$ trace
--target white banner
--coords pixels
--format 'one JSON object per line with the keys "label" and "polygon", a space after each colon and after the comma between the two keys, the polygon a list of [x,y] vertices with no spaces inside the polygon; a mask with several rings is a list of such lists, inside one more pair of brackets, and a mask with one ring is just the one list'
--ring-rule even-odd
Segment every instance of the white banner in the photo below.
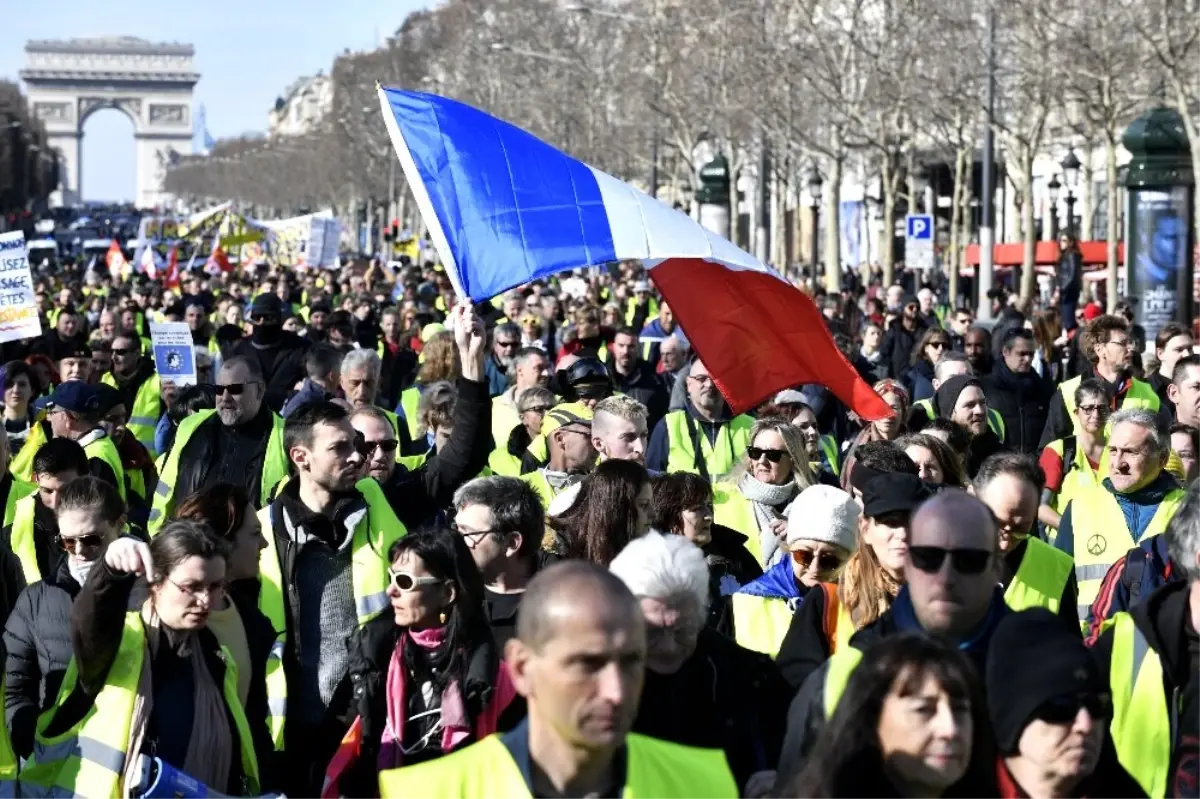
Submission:
{"label": "white banner", "polygon": [[158,323],[150,322],[153,357],[158,374],[164,382],[170,382],[177,386],[194,385],[197,381],[197,374],[191,330],[185,322],[170,322]]}
{"label": "white banner", "polygon": [[40,336],[42,332],[27,254],[24,236],[21,231],[0,234],[0,342],[4,342]]}

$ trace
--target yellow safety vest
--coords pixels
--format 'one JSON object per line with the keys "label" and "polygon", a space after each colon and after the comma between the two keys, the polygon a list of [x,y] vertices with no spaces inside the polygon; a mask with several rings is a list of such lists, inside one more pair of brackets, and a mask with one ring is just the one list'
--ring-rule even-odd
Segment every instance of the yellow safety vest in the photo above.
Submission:
{"label": "yellow safety vest", "polygon": [[413,386],[401,392],[400,403],[403,410],[410,437],[413,442],[417,444],[421,437],[418,432],[419,426],[418,414],[421,391],[419,387]]}
{"label": "yellow safety vest", "polygon": [[[388,419],[394,431],[398,442],[402,440],[400,432],[400,425],[399,418],[394,412],[379,408]],[[401,463],[403,448],[397,445],[396,454],[396,461]]]}
{"label": "yellow safety vest", "polygon": [[[1144,408],[1155,412],[1159,410],[1161,402],[1157,394],[1149,384],[1135,378],[1131,378],[1131,383],[1119,406],[1122,409]],[[1078,436],[1081,430],[1076,413],[1075,394],[1078,387],[1082,381],[1083,376],[1079,375],[1060,384],[1059,389],[1067,412],[1073,426],[1073,434]],[[1106,434],[1110,427],[1106,426]]]}
{"label": "yellow safety vest", "polygon": [[104,461],[113,471],[117,482],[116,487],[122,501],[127,501],[126,479],[124,467],[116,447],[111,439],[105,434],[98,438],[93,440],[83,448],[86,455],[90,461],[96,459]]}
{"label": "yellow safety vest", "polygon": [[[190,415],[179,424],[174,443],[160,471],[146,530],[150,536],[154,536],[174,510],[175,504],[174,492],[179,470],[179,462],[187,443],[202,423],[216,415],[215,409],[206,409]],[[285,451],[283,437],[284,424],[281,417],[272,413],[272,428],[266,447],[260,484],[259,506],[266,506],[270,503],[272,489],[289,475],[289,460]]]}
{"label": "yellow safety vest", "polygon": [[1120,763],[1137,781],[1150,799],[1161,799],[1166,795],[1172,743],[1168,698],[1165,692],[1161,659],[1127,611],[1113,616],[1112,652],[1109,671],[1113,713],[1110,730]]}
{"label": "yellow safety vest", "polygon": [[14,476],[26,482],[33,483],[33,462],[37,452],[42,446],[49,441],[49,435],[44,423],[39,420],[33,424],[20,450],[12,459],[9,469]]}
{"label": "yellow safety vest", "polygon": [[831,718],[854,670],[862,660],[863,654],[859,649],[850,646],[840,647],[827,661],[828,665],[823,690],[823,703],[826,722]]}
{"label": "yellow safety vest", "polygon": [[[162,413],[162,390],[160,377],[156,372],[146,379],[139,388],[134,401],[133,407],[129,409],[129,420],[127,428],[149,453],[152,459],[156,457],[154,442],[157,425]],[[101,379],[102,382],[115,388],[119,388],[117,381],[111,373],[105,373]]]}
{"label": "yellow safety vest", "polygon": [[544,509],[548,509],[557,492],[555,492],[540,469],[539,470],[518,476],[524,481],[535,491],[542,503]]}
{"label": "yellow safety vest", "polygon": [[[637,303],[635,297],[630,297],[627,301],[627,306],[625,314],[625,325],[632,325],[636,314]],[[659,306],[656,298],[650,297],[648,300],[648,305],[646,321],[658,318]]]}
{"label": "yellow safety vest", "polygon": [[5,509],[4,522],[6,536],[10,543],[10,548],[20,561],[27,586],[42,579],[37,559],[35,536],[35,518],[36,486],[14,481]]}
{"label": "yellow safety vest", "polygon": [[[1051,507],[1061,515],[1074,497],[1084,490],[1102,486],[1104,468],[1093,469],[1088,461],[1086,454],[1077,442],[1073,464],[1063,463],[1064,474],[1062,485]],[[1047,447],[1063,459],[1065,448],[1065,439],[1058,439],[1048,443]]]}
{"label": "yellow safety vest", "polygon": [[1015,575],[1004,593],[1005,602],[1014,612],[1034,607],[1043,607],[1055,613],[1059,611],[1062,596],[1074,567],[1071,556],[1031,536],[1027,541],[1026,549]]}
{"label": "yellow safety vest", "polygon": [[[127,786],[122,785],[136,697],[147,647],[144,626],[138,611],[127,612],[119,647],[102,688],[86,715],[70,729],[54,737],[46,737],[44,732],[54,718],[54,708],[39,717],[33,752],[19,773],[20,794],[24,797],[76,796],[103,799],[125,795]],[[222,689],[239,738],[241,762],[250,796],[259,793],[259,771],[249,725],[237,693],[237,664],[228,648],[222,647],[225,672]],[[59,706],[73,692],[77,679],[77,664],[73,658],[68,666],[58,698]],[[210,786],[217,790],[225,790],[225,786]]]}
{"label": "yellow safety vest", "polygon": [[[16,795],[19,761],[12,747],[7,725],[0,725],[0,797],[12,797]],[[6,702],[6,694],[5,675],[0,674],[0,702]]]}
{"label": "yellow safety vest", "polygon": [[733,483],[721,482],[714,485],[714,523],[724,525],[748,537],[744,546],[762,566],[763,564],[763,554],[758,525],[751,503],[741,493]]}
{"label": "yellow safety vest", "polygon": [[521,477],[521,459],[513,455],[505,448],[498,447],[489,454],[488,466],[493,474],[502,476]]}
{"label": "yellow safety vest", "polygon": [[[997,437],[1003,442],[1006,435],[1006,424],[1001,414],[996,410],[989,407],[987,415],[988,419],[988,426]],[[931,421],[938,416],[931,397],[913,403],[913,407],[920,407],[927,417]]]}
{"label": "yellow safety vest", "polygon": [[504,400],[503,395],[492,398],[492,435],[494,447],[501,448],[506,446],[513,429],[521,424],[520,415],[514,405]]}
{"label": "yellow safety vest", "polygon": [[[1104,576],[1117,559],[1138,545],[1127,526],[1124,515],[1115,497],[1102,485],[1097,487],[1085,489],[1077,495],[1070,505],[1074,535],[1074,551],[1075,571],[1078,584],[1078,614],[1081,621],[1087,620],[1089,610],[1098,595]],[[1181,489],[1176,489],[1166,494],[1142,536],[1142,540],[1165,532],[1169,522],[1183,502],[1186,493]]]}
{"label": "yellow safety vest", "polygon": [[835,477],[840,476],[840,455],[837,441],[833,436],[828,434],[820,436],[818,442],[825,459],[829,464],[832,473]]}
{"label": "yellow safety vest", "polygon": [[[407,533],[406,526],[398,519],[375,479],[363,479],[356,484],[356,489],[366,502],[367,511],[355,527],[351,544],[351,576],[357,616],[360,627],[383,612],[390,605],[386,592],[390,579],[388,554],[392,545]],[[294,592],[294,583],[285,581],[272,523],[273,502],[257,512],[268,547],[260,551],[260,583],[259,608],[276,629],[276,639],[271,648],[266,665],[266,682],[269,712],[268,723],[276,750],[283,750],[288,689],[284,664],[284,655],[288,638],[288,623],[284,598],[284,591]]]}
{"label": "yellow safety vest", "polygon": [[[730,471],[745,452],[750,442],[750,432],[755,420],[747,415],[739,415],[730,421],[719,425],[715,446],[710,442],[699,421],[692,420],[702,450],[700,456],[706,466],[709,479],[713,480]],[[669,411],[665,418],[669,446],[667,472],[683,471],[699,474],[693,444],[688,432],[688,419],[686,410]]]}
{"label": "yellow safety vest", "polygon": [[[379,777],[380,796],[384,799],[419,797],[423,799],[470,799],[483,796],[504,797],[508,799],[531,799],[532,795],[519,768],[499,735],[493,734],[456,752],[411,767],[381,771]],[[738,789],[722,751],[681,745],[629,732],[626,737],[626,782],[619,794],[623,799],[705,797],[738,797]]]}
{"label": "yellow safety vest", "polygon": [[785,599],[764,597],[740,593],[733,593],[731,600],[736,643],[744,647],[762,653],[774,658],[777,654],[794,616],[794,611],[790,609]]}

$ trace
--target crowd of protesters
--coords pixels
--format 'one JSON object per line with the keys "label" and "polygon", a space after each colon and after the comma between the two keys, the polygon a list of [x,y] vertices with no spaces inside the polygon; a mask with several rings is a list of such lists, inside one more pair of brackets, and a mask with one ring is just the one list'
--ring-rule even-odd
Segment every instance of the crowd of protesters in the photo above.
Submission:
{"label": "crowd of protesters", "polygon": [[[1170,323],[1139,348],[1134,314],[1071,306],[1072,319],[1008,302],[993,327],[976,323],[971,309],[940,306],[929,287],[910,297],[898,286],[816,297],[836,346],[893,412],[863,421],[822,384],[789,386],[750,413],[734,414],[676,318],[637,264],[537,281],[479,305],[462,304],[439,266],[404,262],[320,271],[249,265],[224,274],[188,273],[179,289],[70,270],[36,284],[44,335],[0,345],[4,415],[0,589],[6,726],[0,741],[0,796],[170,795],[172,778],[236,796],[856,796],[1196,796],[1200,790],[1200,360],[1189,327]],[[176,386],[155,371],[148,324],[184,321],[192,332],[199,382]]]}

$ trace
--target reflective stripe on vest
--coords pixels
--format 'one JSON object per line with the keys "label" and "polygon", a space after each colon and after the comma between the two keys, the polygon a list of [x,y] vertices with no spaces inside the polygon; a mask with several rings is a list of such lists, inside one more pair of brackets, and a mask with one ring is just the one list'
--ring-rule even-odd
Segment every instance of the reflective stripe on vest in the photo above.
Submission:
{"label": "reflective stripe on vest", "polygon": [[1015,612],[1034,607],[1044,607],[1055,613],[1059,610],[1062,596],[1073,569],[1072,557],[1031,536],[1027,541],[1025,552],[1014,576],[1004,594],[1005,603]]}
{"label": "reflective stripe on vest", "polygon": [[127,495],[125,475],[125,471],[116,447],[112,440],[106,434],[84,446],[84,451],[89,460],[103,460],[112,470],[116,480],[116,487],[123,502],[127,501]]}
{"label": "reflective stripe on vest", "polygon": [[[437,759],[406,768],[384,770],[379,773],[380,798],[421,797],[425,799],[467,799],[480,796],[493,796],[520,799],[533,797],[523,775],[499,735],[491,735],[476,743]],[[738,789],[723,752],[667,742],[630,732],[626,737],[626,784],[616,793],[626,799],[702,797],[738,797]]]}
{"label": "reflective stripe on vest", "polygon": [[932,398],[927,398],[913,403],[914,408],[920,407],[924,412],[929,420],[931,421],[935,419],[937,415],[934,407]]}
{"label": "reflective stripe on vest", "polygon": [[831,718],[854,670],[862,659],[862,652],[854,647],[847,646],[834,653],[827,661],[827,669],[823,691],[823,704],[826,722]]}
{"label": "reflective stripe on vest", "polygon": [[10,492],[8,504],[13,510],[11,523],[7,523],[10,517],[7,506],[5,512],[6,526],[11,549],[20,561],[27,586],[42,579],[37,560],[35,533],[35,509],[36,495],[31,493],[14,502],[13,496],[16,492],[16,482]]}
{"label": "reflective stripe on vest", "polygon": [[714,507],[714,523],[726,526],[746,536],[745,547],[761,566],[763,564],[763,552],[756,518],[751,504],[732,483],[725,482],[714,485],[713,495]]}
{"label": "reflective stripe on vest", "polygon": [[736,643],[744,647],[765,654],[773,658],[777,655],[794,615],[787,600],[778,598],[771,598],[741,593],[734,593],[731,598]]}
{"label": "reflective stripe on vest", "polygon": [[[377,482],[372,479],[363,479],[356,484],[356,489],[366,502],[366,509],[354,529],[351,551],[351,575],[356,614],[361,627],[388,607],[387,587],[390,580],[388,552],[395,541],[406,535],[406,529],[386,500]],[[259,608],[272,624],[277,633],[266,663],[266,680],[269,713],[268,723],[276,750],[283,750],[288,688],[284,666],[284,656],[288,633],[284,596],[285,582],[273,527],[273,503],[259,511],[258,515],[267,544],[260,554],[260,584]]]}
{"label": "reflective stripe on vest", "polygon": [[[154,448],[154,440],[158,422],[162,412],[162,392],[160,376],[155,372],[142,382],[136,394],[133,407],[129,409],[129,421],[126,427],[143,446],[153,459],[156,455]],[[115,378],[110,372],[101,377],[102,382],[115,388],[119,388]]]}
{"label": "reflective stripe on vest", "polygon": [[1128,613],[1121,612],[1114,615],[1110,679],[1113,713],[1110,730],[1120,762],[1151,799],[1162,799],[1166,793],[1172,745],[1168,698],[1165,692],[1161,659]]}
{"label": "reflective stripe on vest", "polygon": [[[1127,526],[1124,515],[1115,497],[1103,485],[1081,491],[1070,504],[1074,537],[1074,551],[1075,571],[1078,584],[1078,616],[1081,621],[1086,620],[1091,606],[1097,597],[1105,574],[1117,559],[1138,545]],[[1143,540],[1165,532],[1169,522],[1183,502],[1186,493],[1180,489],[1174,489],[1165,496],[1139,540]]]}
{"label": "reflective stripe on vest", "polygon": [[[179,425],[174,443],[160,471],[147,524],[147,530],[150,536],[155,536],[174,509],[174,486],[178,479],[179,461],[186,446],[200,425],[217,415],[215,409],[206,409],[188,416]],[[285,452],[283,437],[284,423],[281,417],[272,412],[272,426],[264,454],[258,506],[263,507],[270,503],[272,489],[288,476],[289,461]],[[221,424],[218,418],[214,423]]]}
{"label": "reflective stripe on vest", "polygon": [[[749,434],[755,420],[745,414],[718,425],[715,446],[710,440],[699,420],[693,420],[701,448],[701,456],[706,466],[710,480],[715,480],[730,471],[745,452],[749,444]],[[669,446],[667,472],[683,471],[698,474],[694,449],[687,425],[687,411],[677,410],[668,413],[665,418]]]}

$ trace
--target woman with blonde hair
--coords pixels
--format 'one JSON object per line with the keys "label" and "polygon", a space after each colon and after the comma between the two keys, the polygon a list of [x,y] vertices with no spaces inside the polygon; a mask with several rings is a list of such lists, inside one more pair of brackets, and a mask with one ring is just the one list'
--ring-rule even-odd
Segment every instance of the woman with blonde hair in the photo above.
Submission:
{"label": "woman with blonde hair", "polygon": [[765,568],[783,554],[780,546],[787,533],[787,511],[800,492],[817,483],[810,467],[806,448],[801,431],[780,416],[760,418],[751,429],[746,454],[740,463],[714,487],[714,522],[728,526],[748,537],[747,548]]}
{"label": "woman with blonde hair", "polygon": [[453,332],[443,330],[429,338],[425,343],[420,356],[420,366],[413,386],[404,390],[394,411],[407,425],[411,446],[405,455],[418,455],[426,452],[434,445],[433,435],[421,431],[420,404],[422,395],[427,386],[447,380],[452,386],[461,375],[461,363]]}

